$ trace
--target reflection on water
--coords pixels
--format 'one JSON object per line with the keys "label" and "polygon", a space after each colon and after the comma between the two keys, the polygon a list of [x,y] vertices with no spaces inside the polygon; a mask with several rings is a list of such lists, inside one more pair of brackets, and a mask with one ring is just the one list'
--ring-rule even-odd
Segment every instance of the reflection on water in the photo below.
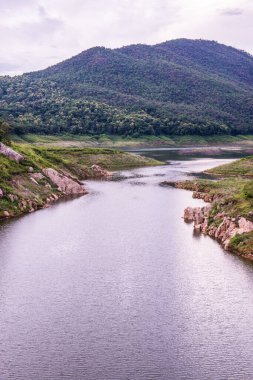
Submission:
{"label": "reflection on water", "polygon": [[217,243],[208,237],[193,235],[192,225],[184,223],[181,217],[186,206],[203,204],[202,200],[192,199],[189,191],[159,187],[159,181],[186,178],[187,174],[208,168],[225,161],[217,159],[177,161],[173,165],[133,170],[121,173],[126,177],[124,181],[112,182],[87,181],[90,195],[69,201],[18,219],[0,224],[0,329],[0,379],[55,380],[61,379],[76,380],[146,380],[151,379],[240,380],[253,378],[252,350],[253,326],[252,306],[253,296],[253,269],[251,265],[222,250]]}
{"label": "reflection on water", "polygon": [[227,147],[196,147],[188,148],[156,148],[155,149],[149,148],[145,148],[137,150],[132,149],[131,151],[149,157],[159,160],[164,161],[172,160],[175,161],[177,160],[184,161],[194,160],[202,158],[203,159],[207,158],[230,159],[238,159],[253,154],[253,148]]}

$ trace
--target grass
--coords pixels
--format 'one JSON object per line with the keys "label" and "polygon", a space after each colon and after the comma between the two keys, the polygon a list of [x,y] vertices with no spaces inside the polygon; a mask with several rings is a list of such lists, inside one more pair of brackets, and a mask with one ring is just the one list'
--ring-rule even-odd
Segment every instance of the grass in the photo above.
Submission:
{"label": "grass", "polygon": [[[91,166],[97,164],[108,170],[117,170],[127,168],[158,165],[162,163],[155,160],[132,154],[111,149],[93,148],[72,148],[39,146],[32,144],[21,144],[16,142],[12,144],[12,148],[22,154],[26,159],[18,163],[0,154],[0,187],[4,192],[4,197],[0,198],[0,218],[7,211],[14,215],[19,214],[20,210],[18,206],[18,201],[25,199],[31,201],[35,200],[37,205],[41,205],[45,200],[56,191],[52,183],[52,188],[45,186],[47,184],[39,181],[36,183],[31,180],[28,169],[32,167],[34,172],[40,172],[45,168],[53,168],[80,180],[90,178],[94,175]],[[13,200],[13,194],[16,199]]]}
{"label": "grass", "polygon": [[251,232],[240,235],[237,235],[232,238],[229,245],[231,250],[236,252],[237,254],[246,256],[247,255],[253,255],[253,231]]}
{"label": "grass", "polygon": [[229,176],[244,177],[253,178],[253,156],[243,158],[237,161],[233,162],[229,164],[222,165],[207,171],[208,173],[216,175],[224,176],[228,177]]}
{"label": "grass", "polygon": [[[184,188],[210,194],[215,198],[213,203],[209,220],[209,226],[213,225],[217,227],[221,220],[215,218],[218,213],[225,213],[225,215],[235,218],[240,216],[252,221],[253,221],[253,155],[228,164],[217,167],[208,171],[208,173],[219,176],[219,180],[205,180],[185,181],[183,184]],[[253,232],[249,232],[241,235],[237,235],[231,239],[229,247],[233,251],[239,255],[253,255]]]}
{"label": "grass", "polygon": [[177,147],[180,146],[200,146],[217,145],[236,144],[240,144],[245,146],[249,145],[253,145],[253,135],[242,135],[234,136],[226,135],[204,136],[187,135],[185,136],[144,136],[136,138],[127,136],[127,137],[103,134],[98,136],[84,135],[73,135],[69,134],[55,135],[45,135],[27,134],[29,135],[19,136],[15,135],[11,138],[18,143],[27,143],[41,145],[45,145],[81,147],[99,146],[102,147],[114,147],[118,148],[123,147],[127,147],[156,146],[156,147],[163,146]]}

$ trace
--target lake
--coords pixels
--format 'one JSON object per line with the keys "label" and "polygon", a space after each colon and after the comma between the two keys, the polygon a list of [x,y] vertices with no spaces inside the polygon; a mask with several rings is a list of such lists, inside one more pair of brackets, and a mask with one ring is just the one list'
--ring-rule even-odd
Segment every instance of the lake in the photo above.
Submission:
{"label": "lake", "polygon": [[13,380],[168,380],[246,380],[253,379],[253,312],[253,265],[225,251],[211,238],[193,234],[193,225],[184,223],[182,216],[185,207],[203,205],[203,201],[192,198],[191,192],[158,186],[161,181],[191,178],[192,174],[231,160],[234,153],[214,157],[182,156],[177,152],[155,149],[140,153],[172,160],[171,165],[122,171],[123,180],[117,181],[86,181],[90,194],[64,202],[60,202],[49,208],[15,219],[0,223],[0,380]]}

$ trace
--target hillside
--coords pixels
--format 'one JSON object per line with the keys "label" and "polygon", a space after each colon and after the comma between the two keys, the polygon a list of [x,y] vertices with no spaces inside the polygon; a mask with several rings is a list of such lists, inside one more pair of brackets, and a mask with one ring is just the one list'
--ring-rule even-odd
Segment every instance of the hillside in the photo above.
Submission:
{"label": "hillside", "polygon": [[128,168],[147,166],[160,165],[161,162],[133,154],[109,149],[84,148],[42,147],[37,147],[27,144],[11,144],[11,148],[0,142],[0,218],[15,216],[28,212],[32,212],[38,209],[46,207],[57,200],[66,196],[87,194],[86,188],[80,181],[87,179],[106,179],[112,175],[107,170],[116,170]]}
{"label": "hillside", "polygon": [[108,49],[101,47],[93,48],[45,70],[26,74],[12,78],[8,77],[0,77],[0,116],[10,121],[17,133],[40,133],[53,134],[66,132],[74,134],[92,134],[97,135],[103,133],[134,136],[145,135],[184,135],[243,134],[253,132],[253,57],[245,52],[211,41],[179,39],[152,46],[144,45],[134,45],[116,49]]}

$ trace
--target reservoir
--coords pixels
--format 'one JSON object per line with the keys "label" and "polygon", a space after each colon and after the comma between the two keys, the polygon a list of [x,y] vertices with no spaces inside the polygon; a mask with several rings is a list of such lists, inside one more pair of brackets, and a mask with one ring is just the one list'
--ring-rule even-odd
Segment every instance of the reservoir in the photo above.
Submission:
{"label": "reservoir", "polygon": [[0,380],[7,380],[239,380],[253,380],[253,265],[225,251],[211,238],[193,234],[193,225],[184,223],[182,216],[185,207],[204,205],[203,201],[192,198],[191,192],[158,186],[161,181],[190,178],[196,173],[231,160],[232,153],[224,157],[172,156],[171,150],[141,152],[156,158],[170,159],[171,164],[158,167],[136,169],[123,171],[121,181],[87,181],[88,195],[56,204],[49,208],[16,219],[0,222]]}

